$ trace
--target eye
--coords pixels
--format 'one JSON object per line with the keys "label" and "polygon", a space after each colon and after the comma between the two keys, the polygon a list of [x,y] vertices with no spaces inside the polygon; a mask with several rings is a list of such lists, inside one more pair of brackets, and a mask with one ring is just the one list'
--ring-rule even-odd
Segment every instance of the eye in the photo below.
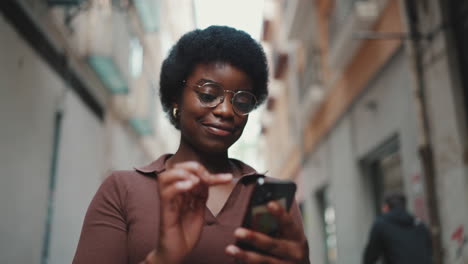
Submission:
{"label": "eye", "polygon": [[237,109],[243,113],[247,113],[251,111],[252,109],[252,105],[250,103],[246,102],[245,103],[243,102],[235,102],[235,105]]}
{"label": "eye", "polygon": [[205,84],[198,86],[195,90],[198,96],[199,100],[203,103],[211,103],[215,101],[220,95],[221,97],[223,92],[222,88],[212,83],[205,83]]}
{"label": "eye", "polygon": [[235,102],[239,104],[249,104],[253,101],[250,98],[242,97],[239,96],[235,98]]}
{"label": "eye", "polygon": [[205,93],[197,91],[198,97],[201,102],[209,103],[215,101],[217,97],[217,95],[208,93]]}
{"label": "eye", "polygon": [[240,92],[235,96],[234,101],[235,106],[240,112],[244,113],[248,113],[254,108],[255,104],[255,100],[254,96],[248,93],[244,93]]}

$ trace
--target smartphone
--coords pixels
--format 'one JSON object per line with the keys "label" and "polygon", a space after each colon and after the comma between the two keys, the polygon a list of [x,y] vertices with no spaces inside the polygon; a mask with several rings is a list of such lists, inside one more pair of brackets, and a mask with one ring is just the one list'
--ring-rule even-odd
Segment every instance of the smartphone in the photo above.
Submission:
{"label": "smartphone", "polygon": [[[258,178],[253,192],[252,193],[248,207],[243,220],[242,227],[269,235],[269,236],[276,237],[279,231],[279,221],[268,211],[267,206],[268,202],[272,201],[276,201],[288,211],[289,210],[294,199],[296,188],[296,184],[293,182],[288,180],[268,179],[268,181],[262,177]],[[261,251],[248,244],[238,241],[237,246],[246,250]]]}

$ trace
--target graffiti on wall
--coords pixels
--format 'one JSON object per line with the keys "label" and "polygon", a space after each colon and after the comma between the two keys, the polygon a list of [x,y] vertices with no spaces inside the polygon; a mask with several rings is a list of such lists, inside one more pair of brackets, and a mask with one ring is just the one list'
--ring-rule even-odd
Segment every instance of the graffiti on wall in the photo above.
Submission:
{"label": "graffiti on wall", "polygon": [[461,259],[463,255],[463,251],[468,242],[468,238],[465,234],[463,225],[461,225],[455,229],[451,236],[451,240],[457,244],[456,249],[456,254],[455,252],[456,260],[457,260]]}

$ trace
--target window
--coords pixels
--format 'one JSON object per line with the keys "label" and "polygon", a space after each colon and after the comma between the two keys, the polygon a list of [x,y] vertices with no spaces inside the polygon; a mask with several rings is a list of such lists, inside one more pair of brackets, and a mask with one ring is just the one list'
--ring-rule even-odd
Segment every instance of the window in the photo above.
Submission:
{"label": "window", "polygon": [[143,65],[143,48],[138,38],[135,37],[130,40],[130,54],[129,63],[131,76],[134,78],[138,78],[140,75],[142,71]]}
{"label": "window", "polygon": [[319,206],[321,213],[323,222],[323,237],[325,248],[325,263],[329,264],[333,264],[337,263],[337,244],[336,225],[336,221],[335,210],[330,201],[329,191],[328,187],[324,187],[317,195]]}
{"label": "window", "polygon": [[299,92],[298,94],[300,102],[307,97],[308,93],[313,87],[313,85],[320,85],[320,72],[319,74],[320,67],[319,63],[320,63],[319,53],[316,49],[313,43],[308,43],[306,49],[300,49],[298,59],[303,59],[299,63],[298,72],[299,88]]}

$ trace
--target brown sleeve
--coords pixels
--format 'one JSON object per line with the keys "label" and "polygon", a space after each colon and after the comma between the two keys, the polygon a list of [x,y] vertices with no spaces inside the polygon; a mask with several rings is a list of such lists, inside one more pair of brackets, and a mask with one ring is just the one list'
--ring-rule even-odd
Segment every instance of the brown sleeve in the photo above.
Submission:
{"label": "brown sleeve", "polygon": [[85,217],[78,245],[73,262],[75,264],[102,263],[122,264],[127,263],[127,250],[126,245],[127,235],[125,205],[125,201],[126,191],[123,185],[119,183],[118,178],[112,173],[102,184],[95,195],[89,207]]}

